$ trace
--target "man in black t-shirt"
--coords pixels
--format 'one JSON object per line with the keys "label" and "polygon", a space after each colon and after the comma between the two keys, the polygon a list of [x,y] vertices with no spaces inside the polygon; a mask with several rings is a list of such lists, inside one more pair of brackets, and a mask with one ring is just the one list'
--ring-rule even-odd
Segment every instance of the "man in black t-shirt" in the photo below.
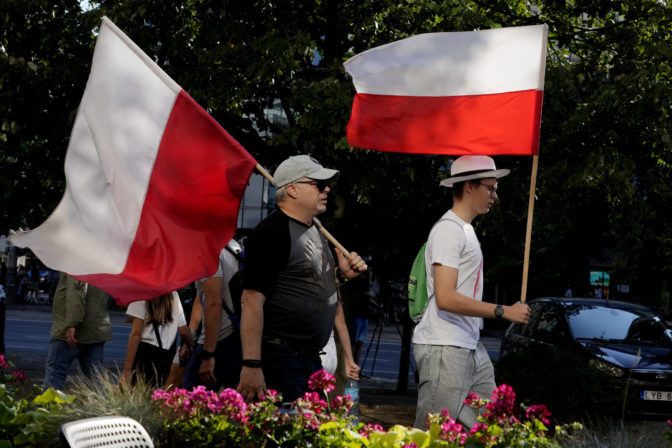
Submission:
{"label": "man in black t-shirt", "polygon": [[347,258],[337,250],[337,267],[326,240],[313,223],[313,218],[325,211],[330,184],[336,180],[339,171],[325,168],[309,155],[292,156],[280,164],[274,175],[278,209],[258,225],[246,241],[246,262],[243,284],[241,331],[243,362],[238,390],[248,402],[264,394],[268,387],[281,393],[285,402],[290,402],[303,395],[310,375],[321,368],[319,354],[329,339],[340,304],[337,297],[336,267],[345,278],[354,278],[367,268],[366,263],[354,252]]}

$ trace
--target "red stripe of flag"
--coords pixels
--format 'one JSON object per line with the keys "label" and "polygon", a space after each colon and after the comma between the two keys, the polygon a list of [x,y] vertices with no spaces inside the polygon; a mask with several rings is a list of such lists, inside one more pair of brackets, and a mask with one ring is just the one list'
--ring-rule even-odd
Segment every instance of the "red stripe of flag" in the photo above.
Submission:
{"label": "red stripe of flag", "polygon": [[348,141],[351,146],[376,149],[382,151],[415,153],[420,154],[454,154],[521,155],[538,154],[540,126],[543,92],[532,89],[524,91],[479,95],[431,97],[364,94],[356,93],[347,130]]}
{"label": "red stripe of flag", "polygon": [[[177,289],[198,279],[211,275],[216,271],[219,253],[235,233],[240,202],[250,176],[258,162],[185,92],[181,91],[177,98],[166,127],[151,176],[139,224],[126,266],[121,274],[98,274],[75,276],[81,280],[94,284],[111,294],[122,305],[138,299],[147,299]],[[128,290],[133,290],[133,298],[126,295]]]}

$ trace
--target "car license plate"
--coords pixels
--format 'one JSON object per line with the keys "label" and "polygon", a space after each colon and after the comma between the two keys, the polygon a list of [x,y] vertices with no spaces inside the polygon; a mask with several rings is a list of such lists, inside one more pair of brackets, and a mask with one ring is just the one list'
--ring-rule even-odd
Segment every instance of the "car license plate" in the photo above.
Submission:
{"label": "car license plate", "polygon": [[640,395],[642,400],[665,401],[672,401],[672,391],[655,391],[643,390]]}

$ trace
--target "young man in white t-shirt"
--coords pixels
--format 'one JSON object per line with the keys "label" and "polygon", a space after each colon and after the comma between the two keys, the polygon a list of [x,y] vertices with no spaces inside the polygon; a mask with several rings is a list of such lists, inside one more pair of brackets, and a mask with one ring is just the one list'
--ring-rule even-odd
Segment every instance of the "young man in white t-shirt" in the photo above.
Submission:
{"label": "young man in white t-shirt", "polygon": [[497,197],[497,180],[509,174],[509,170],[497,170],[493,160],[486,156],[463,156],[453,161],[450,177],[441,181],[441,186],[453,187],[453,206],[435,225],[430,232],[425,255],[428,300],[426,309],[414,332],[414,353],[419,373],[418,400],[415,427],[424,428],[428,412],[437,413],[446,408],[451,416],[470,428],[477,420],[477,411],[463,404],[469,392],[473,392],[484,398],[489,398],[495,386],[494,370],[486,350],[479,341],[482,318],[502,318],[515,322],[527,323],[530,311],[527,305],[519,302],[511,306],[505,306],[482,302],[483,284],[483,257],[478,239],[471,224],[476,216],[487,213]]}

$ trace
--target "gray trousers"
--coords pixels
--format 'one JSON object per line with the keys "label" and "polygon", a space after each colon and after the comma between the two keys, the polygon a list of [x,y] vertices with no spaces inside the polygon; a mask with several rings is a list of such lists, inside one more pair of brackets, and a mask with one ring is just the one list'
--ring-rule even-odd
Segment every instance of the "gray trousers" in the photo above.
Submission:
{"label": "gray trousers", "polygon": [[470,428],[477,422],[478,412],[469,406],[464,405],[463,401],[467,398],[467,394],[471,392],[478,394],[482,398],[489,399],[496,386],[494,375],[494,369],[487,352],[482,344],[478,343],[476,350],[453,346],[414,344],[413,350],[419,374],[418,397],[416,412],[415,427],[424,430],[428,413],[439,413],[445,408],[449,413],[451,417]]}

